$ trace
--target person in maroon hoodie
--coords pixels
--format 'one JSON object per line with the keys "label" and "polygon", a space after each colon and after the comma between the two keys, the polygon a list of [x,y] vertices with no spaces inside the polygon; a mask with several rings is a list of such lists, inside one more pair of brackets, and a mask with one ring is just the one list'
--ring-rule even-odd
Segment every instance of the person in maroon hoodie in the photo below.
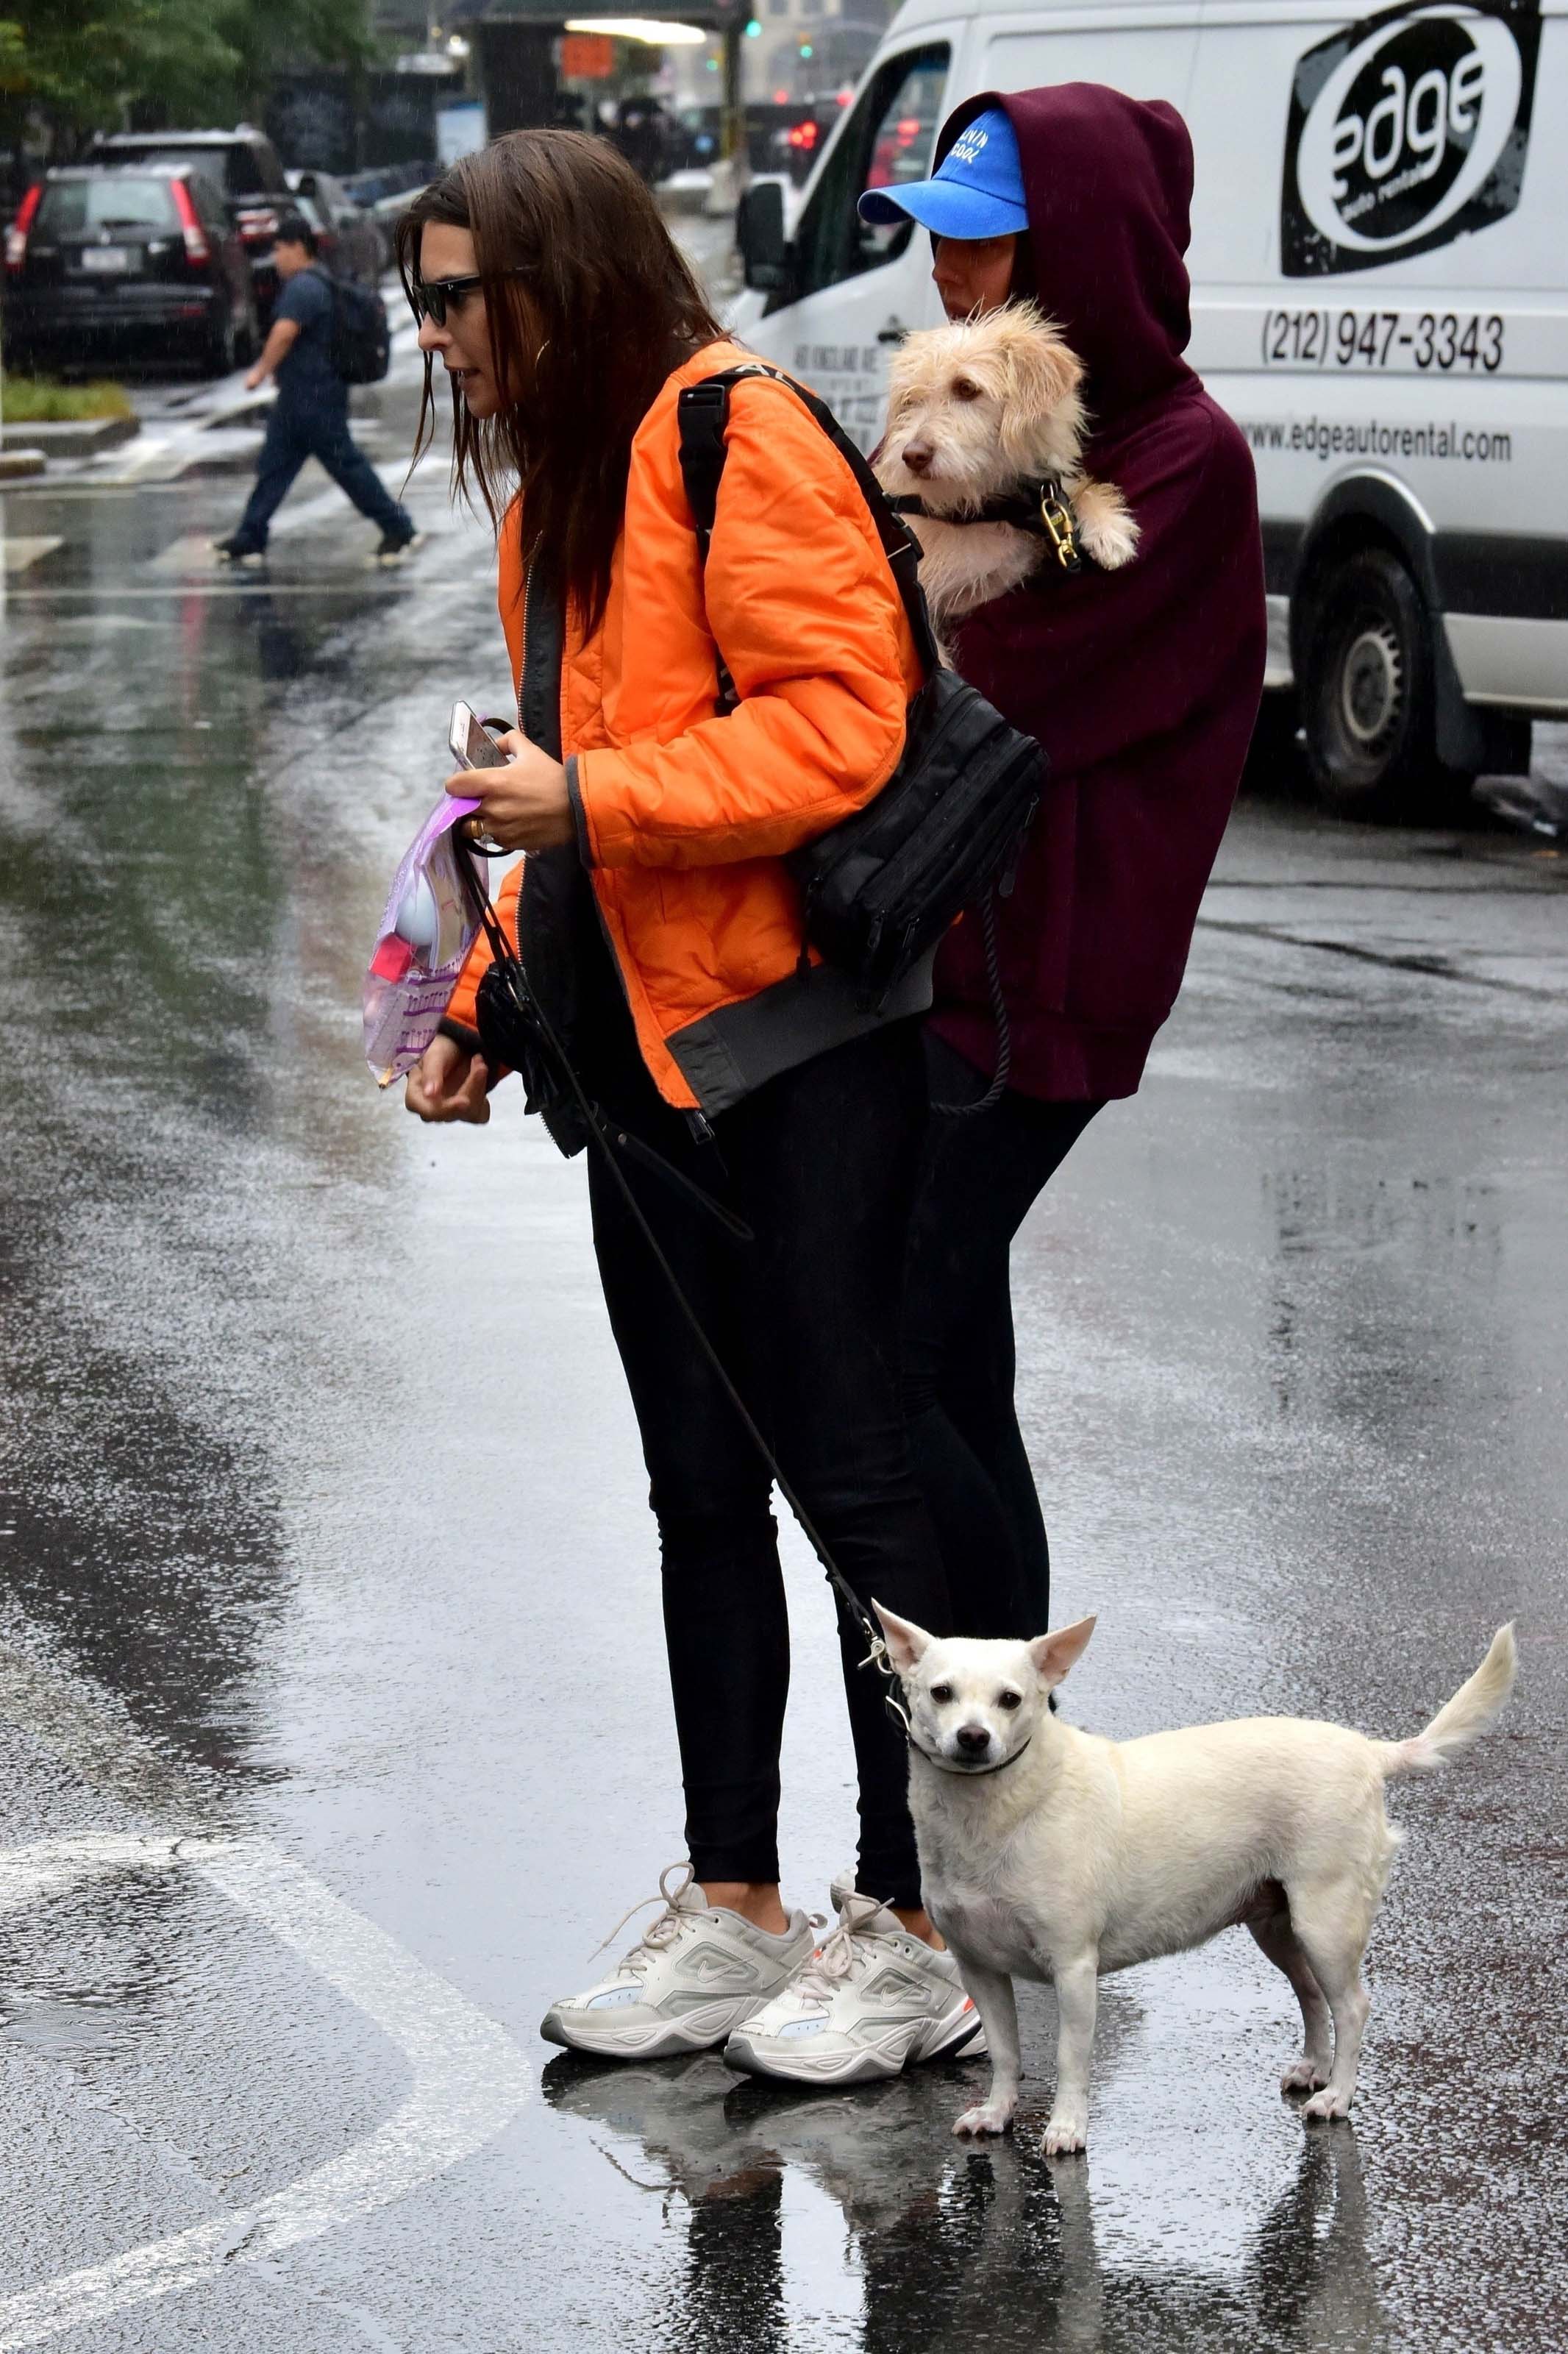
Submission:
{"label": "person in maroon hoodie", "polygon": [[[959,1633],[1024,1637],[1048,1624],[1049,1556],[1044,1519],[1014,1409],[1009,1246],[1028,1209],[1098,1109],[1137,1091],[1151,1043],[1177,997],[1202,894],[1237,787],[1260,700],[1266,631],[1254,464],[1245,440],[1181,357],[1190,332],[1186,251],[1193,169],[1191,139],[1177,111],[1087,83],[973,98],[945,124],[932,181],[866,196],[862,209],[893,207],[934,230],[936,280],[950,318],[1029,296],[1056,320],[1086,367],[1087,472],[1119,486],[1142,534],[1137,558],[1121,570],[1065,573],[1053,562],[958,625],[956,667],[1049,754],[1051,778],[1009,897],[998,901],[1001,970],[1012,1044],[1006,1087],[993,1106],[965,1119],[936,1119],[909,1277],[906,1396],[916,1458],[943,1544]],[[979,925],[963,921],[941,949],[928,1046],[935,1104],[976,1101],[998,1069],[998,1039]]]}

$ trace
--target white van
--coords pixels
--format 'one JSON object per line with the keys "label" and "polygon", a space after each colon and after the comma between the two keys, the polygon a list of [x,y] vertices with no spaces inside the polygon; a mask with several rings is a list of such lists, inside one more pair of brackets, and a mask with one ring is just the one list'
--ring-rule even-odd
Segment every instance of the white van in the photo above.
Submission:
{"label": "white van", "polygon": [[1568,0],[1412,0],[1352,22],[1330,0],[908,0],[824,151],[786,242],[779,189],[751,190],[737,226],[747,285],[732,323],[757,351],[810,379],[867,448],[880,432],[889,347],[939,315],[925,233],[861,224],[855,202],[863,188],[927,177],[940,122],[967,95],[1084,80],[1178,105],[1194,138],[1192,361],[1247,435],[1256,460],[1270,597],[1270,686],[1294,690],[1314,777],[1331,801],[1361,811],[1418,810],[1480,771],[1519,773],[1528,767],[1531,714],[1568,715]]}

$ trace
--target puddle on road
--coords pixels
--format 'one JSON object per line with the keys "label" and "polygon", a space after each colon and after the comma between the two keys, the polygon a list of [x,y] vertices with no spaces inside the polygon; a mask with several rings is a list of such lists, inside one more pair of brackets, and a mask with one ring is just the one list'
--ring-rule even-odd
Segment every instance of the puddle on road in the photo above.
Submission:
{"label": "puddle on road", "polygon": [[186,1906],[165,1870],[122,1872],[0,1915],[0,2037],[67,2066],[94,2066],[124,2058],[164,2026],[175,2002],[192,1999],[186,1953],[177,1932]]}
{"label": "puddle on road", "polygon": [[1306,2134],[1279,2189],[1247,2198],[1237,2253],[1224,2264],[1181,2257],[1182,2204],[1214,2163],[1192,2143],[1192,2177],[1144,2184],[1146,2248],[1128,2248],[1121,2200],[1106,2192],[1100,2159],[1048,2163],[1037,2152],[1044,2109],[1030,2109],[1002,2142],[959,2145],[950,2135],[951,2114],[982,2069],[960,2064],[844,2094],[795,2094],[739,2080],[713,2054],[673,2066],[613,2068],[564,2054],[545,2068],[541,2087],[551,2112],[588,2133],[608,2173],[660,2211],[669,2269],[662,2342],[684,2349],[843,2346],[878,2354],[972,2346],[1013,2349],[1082,2349],[1085,2354],[1143,2354],[1148,2348],[1315,2349],[1333,2346],[1372,2354],[1390,2341],[1367,2244],[1366,2193],[1353,2131]]}

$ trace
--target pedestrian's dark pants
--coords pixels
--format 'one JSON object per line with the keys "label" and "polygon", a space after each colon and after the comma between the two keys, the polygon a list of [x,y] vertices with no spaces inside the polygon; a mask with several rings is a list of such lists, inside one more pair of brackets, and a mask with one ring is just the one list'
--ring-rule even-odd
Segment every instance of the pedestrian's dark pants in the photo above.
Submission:
{"label": "pedestrian's dark pants", "polygon": [[[656,1174],[630,1164],[629,1181],[705,1326],[853,1589],[938,1632],[948,1631],[948,1601],[935,1536],[912,1469],[899,1396],[898,1336],[908,1216],[927,1109],[919,1025],[907,1021],[817,1056],[715,1119],[713,1146],[696,1143],[684,1119],[658,1097],[624,1023],[618,1053],[597,1046],[584,1077],[608,1110],[744,1217],[757,1239],[742,1243]],[[694,1871],[698,1881],[777,1882],[780,1745],[789,1675],[789,1629],[767,1471],[697,1344],[597,1151],[589,1159],[594,1235],[606,1299],[641,1428],[662,1544],[664,1617]],[[840,1635],[861,1797],[857,1887],[888,1903],[920,1903],[904,1739],[883,1708],[883,1682],[839,1609]]]}
{"label": "pedestrian's dark pants", "polygon": [[270,520],[307,461],[313,456],[355,506],[388,537],[401,542],[413,536],[415,526],[408,513],[393,498],[350,433],[346,401],[294,402],[281,394],[269,419],[259,461],[257,481],[233,539],[243,547],[260,552],[266,545]]}
{"label": "pedestrian's dark pants", "polygon": [[[962,1119],[934,1114],[912,1224],[905,1331],[905,1400],[912,1452],[942,1550],[956,1634],[1017,1640],[1044,1631],[1049,1618],[1050,1560],[1045,1525],[1014,1405],[1015,1352],[1010,1273],[1011,1244],[1028,1210],[1102,1104],[1099,1100],[1044,1102],[1009,1088],[991,1108]],[[927,1049],[933,1102],[972,1102],[987,1090],[988,1079],[942,1041],[928,1034]]]}

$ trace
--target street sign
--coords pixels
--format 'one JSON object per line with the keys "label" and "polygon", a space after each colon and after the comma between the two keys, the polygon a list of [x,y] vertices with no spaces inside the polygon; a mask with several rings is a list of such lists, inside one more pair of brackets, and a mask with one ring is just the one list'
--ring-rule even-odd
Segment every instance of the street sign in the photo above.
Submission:
{"label": "street sign", "polygon": [[567,33],[560,44],[559,69],[563,76],[571,79],[596,80],[610,78],[614,68],[614,41],[609,37],[596,34]]}

